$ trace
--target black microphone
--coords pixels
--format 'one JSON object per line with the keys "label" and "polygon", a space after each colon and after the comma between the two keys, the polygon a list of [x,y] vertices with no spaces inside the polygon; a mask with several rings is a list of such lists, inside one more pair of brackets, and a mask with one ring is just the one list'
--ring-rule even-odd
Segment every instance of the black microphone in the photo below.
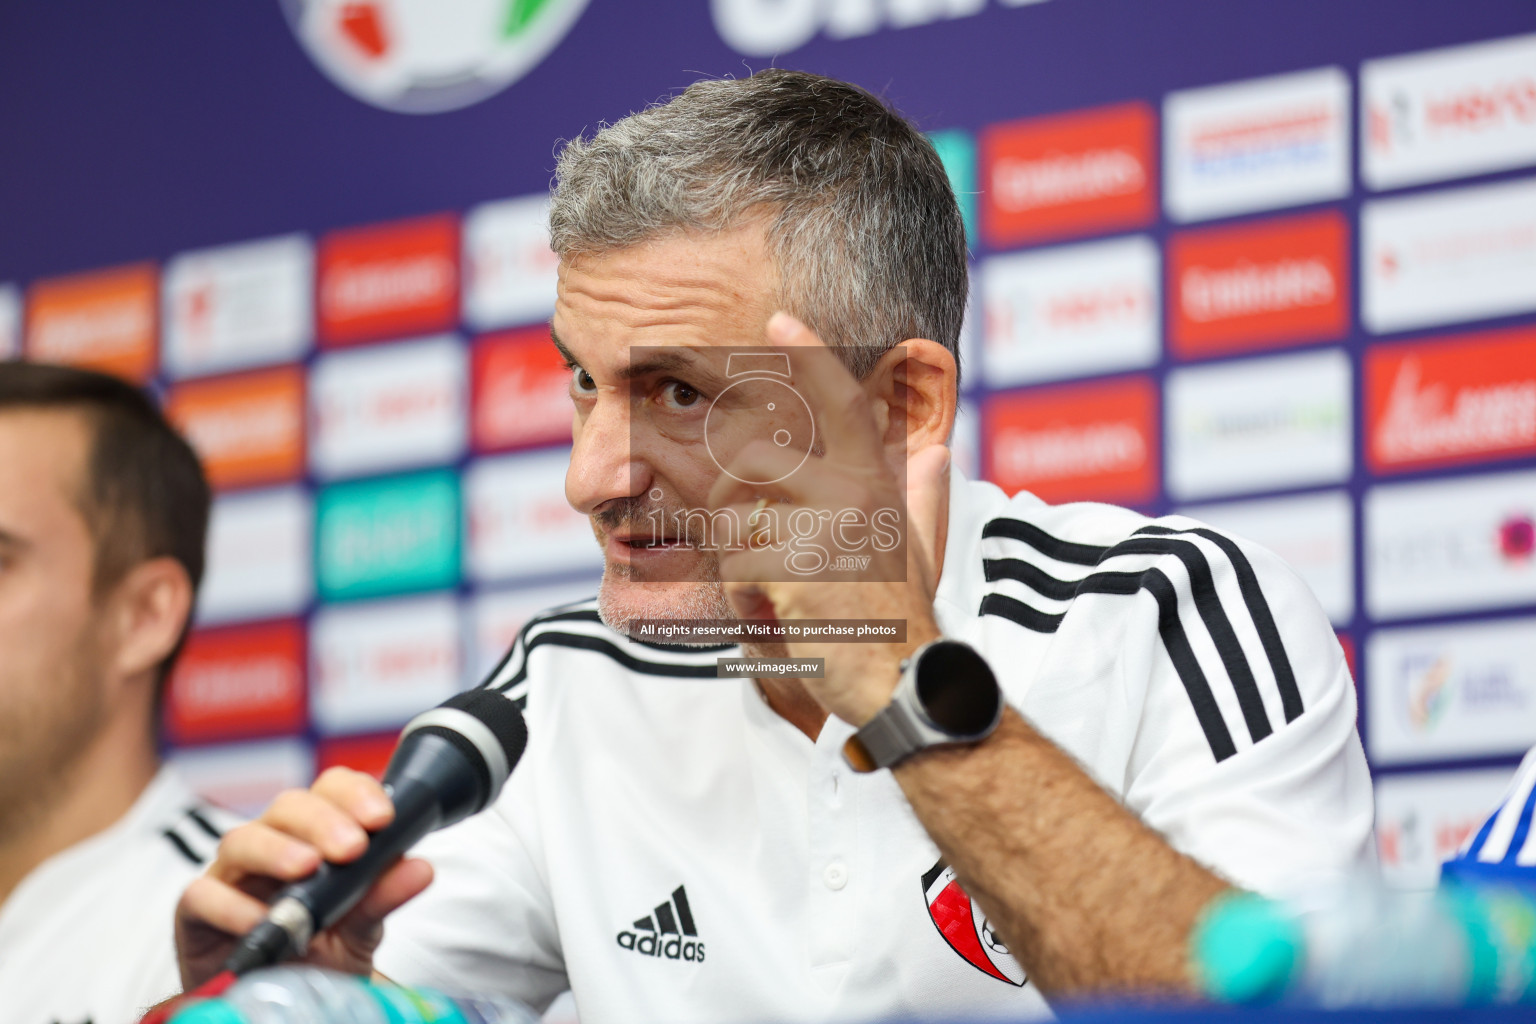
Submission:
{"label": "black microphone", "polygon": [[526,748],[527,730],[521,713],[513,702],[498,691],[474,690],[459,694],[413,719],[403,730],[382,781],[396,809],[392,823],[370,835],[367,850],[356,860],[340,866],[326,861],[315,874],[280,891],[265,920],[243,938],[224,966],[236,975],[304,953],[313,934],[334,924],[357,903],[379,874],[425,835],[485,809],[496,797]]}

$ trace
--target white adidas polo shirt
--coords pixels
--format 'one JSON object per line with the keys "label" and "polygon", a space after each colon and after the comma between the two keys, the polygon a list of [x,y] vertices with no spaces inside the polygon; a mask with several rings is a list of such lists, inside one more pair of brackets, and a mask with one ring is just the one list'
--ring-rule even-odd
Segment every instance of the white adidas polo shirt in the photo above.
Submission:
{"label": "white adidas polo shirt", "polygon": [[233,817],[198,800],[171,768],[165,766],[118,823],[52,857],[30,872],[0,907],[0,1018],[8,1024],[129,1024],[139,1018],[145,1008],[181,990],[173,940],[174,908],[183,890],[213,856],[222,832],[235,822]]}
{"label": "white adidas polo shirt", "polygon": [[[750,681],[715,679],[715,659],[735,651],[651,647],[607,631],[590,603],[558,609],[531,622],[487,684],[526,704],[531,743],[501,799],[486,813],[427,839],[420,849],[438,869],[432,888],[392,917],[376,965],[393,979],[451,989],[509,992],[541,1008],[569,985],[583,1024],[795,1021],[1045,1015],[1046,1003],[954,879],[889,773],[852,774],[839,755],[851,726],[832,718],[814,743],[767,707]],[[1155,521],[1106,505],[1051,506],[956,477],[936,613],[944,634],[971,642],[991,661],[1011,704],[1085,766],[1101,784],[1179,848],[1243,885],[1270,892],[1301,876],[1340,869],[1369,854],[1373,803],[1356,724],[1354,688],[1333,631],[1311,594],[1273,554],[1178,517]]]}

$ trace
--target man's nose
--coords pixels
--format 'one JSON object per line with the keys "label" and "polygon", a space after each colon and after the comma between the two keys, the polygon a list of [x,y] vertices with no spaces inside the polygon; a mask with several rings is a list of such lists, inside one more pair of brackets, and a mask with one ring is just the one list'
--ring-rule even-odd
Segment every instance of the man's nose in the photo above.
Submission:
{"label": "man's nose", "polygon": [[616,396],[608,401],[599,400],[587,416],[575,424],[571,460],[566,479],[566,497],[571,506],[584,515],[591,515],[610,500],[639,496],[650,486],[650,472],[644,462],[633,456],[628,404]]}

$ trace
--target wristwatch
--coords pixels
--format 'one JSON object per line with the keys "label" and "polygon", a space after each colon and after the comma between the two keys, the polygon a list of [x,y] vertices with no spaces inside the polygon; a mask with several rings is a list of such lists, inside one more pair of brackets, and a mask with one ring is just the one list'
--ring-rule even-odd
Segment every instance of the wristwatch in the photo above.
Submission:
{"label": "wristwatch", "polygon": [[918,752],[933,747],[975,744],[990,735],[1000,722],[1003,704],[1000,688],[989,665],[973,647],[960,641],[940,639],[922,646],[901,663],[901,676],[890,703],[844,743],[843,758],[858,773],[891,767]]}

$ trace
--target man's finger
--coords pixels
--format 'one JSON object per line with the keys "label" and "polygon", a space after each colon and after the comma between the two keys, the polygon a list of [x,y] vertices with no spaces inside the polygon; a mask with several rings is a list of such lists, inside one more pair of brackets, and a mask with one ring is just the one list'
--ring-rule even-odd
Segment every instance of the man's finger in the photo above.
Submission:
{"label": "man's finger", "polygon": [[310,790],[341,809],[368,831],[376,831],[390,823],[394,816],[394,807],[381,783],[371,775],[341,765],[326,770],[316,780]]}
{"label": "man's finger", "polygon": [[345,927],[382,921],[391,913],[426,889],[433,879],[434,873],[430,862],[417,858],[404,858],[382,873],[352,910],[344,917]]}
{"label": "man's finger", "polygon": [[182,895],[176,910],[177,920],[185,927],[212,928],[234,936],[244,935],[264,920],[269,909],[266,903],[214,878],[205,875],[194,878]]}
{"label": "man's finger", "polygon": [[879,433],[863,389],[837,356],[812,330],[790,314],[780,311],[770,318],[767,331],[769,341],[788,355],[791,363],[794,388],[809,405],[817,421],[824,451],[839,458],[862,463],[882,457]]}
{"label": "man's finger", "polygon": [[310,790],[289,790],[280,794],[263,814],[261,821],[269,826],[315,847],[327,861],[345,863],[361,855],[366,848],[368,835],[364,828],[354,817],[331,801]]}
{"label": "man's finger", "polygon": [[316,847],[258,820],[232,830],[222,838],[214,864],[209,867],[209,875],[221,881],[238,884],[253,876],[288,881],[304,878],[318,869],[323,855]]}

